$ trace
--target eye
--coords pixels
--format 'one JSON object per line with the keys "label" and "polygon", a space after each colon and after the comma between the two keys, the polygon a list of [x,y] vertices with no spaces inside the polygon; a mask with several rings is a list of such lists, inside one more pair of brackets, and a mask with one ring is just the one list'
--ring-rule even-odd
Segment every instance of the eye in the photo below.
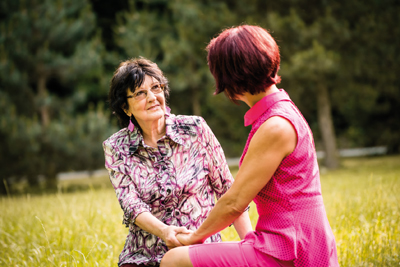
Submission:
{"label": "eye", "polygon": [[138,91],[137,93],[136,91],[135,97],[137,97],[145,94],[145,92],[143,91]]}
{"label": "eye", "polygon": [[161,86],[160,84],[157,84],[153,85],[151,89],[154,90],[158,90],[162,87]]}

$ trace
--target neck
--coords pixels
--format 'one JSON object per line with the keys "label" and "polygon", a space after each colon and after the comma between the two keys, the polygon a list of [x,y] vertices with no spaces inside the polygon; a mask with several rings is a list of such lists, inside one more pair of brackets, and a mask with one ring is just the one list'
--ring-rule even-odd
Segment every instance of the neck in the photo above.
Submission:
{"label": "neck", "polygon": [[253,95],[247,92],[237,98],[237,99],[242,101],[246,103],[250,108],[254,106],[257,102],[266,96],[279,91],[275,84],[269,87],[263,92]]}
{"label": "neck", "polygon": [[164,117],[156,121],[150,122],[152,123],[139,123],[142,130],[143,137],[144,141],[145,144],[152,147],[157,148],[157,142],[161,137],[165,135],[166,129],[165,123],[165,119]]}

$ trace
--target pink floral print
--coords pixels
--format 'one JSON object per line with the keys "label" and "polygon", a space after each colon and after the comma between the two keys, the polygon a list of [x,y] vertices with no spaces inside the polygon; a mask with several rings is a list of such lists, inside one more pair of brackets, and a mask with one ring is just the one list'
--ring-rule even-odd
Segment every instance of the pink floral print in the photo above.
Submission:
{"label": "pink floral print", "polygon": [[[119,259],[119,266],[126,263],[145,264],[152,266],[157,266],[168,249],[162,239],[143,230],[135,225],[135,219],[141,212],[149,212],[161,221],[168,225],[183,226],[191,230],[197,229],[206,218],[215,204],[215,200],[225,193],[233,183],[233,179],[228,168],[223,151],[218,141],[203,118],[195,116],[178,116],[166,113],[166,134],[158,142],[158,148],[153,148],[145,144],[141,133],[136,127],[132,132],[127,128],[122,129],[107,139],[103,144],[106,168],[109,172],[110,179],[121,207],[124,213],[123,222],[130,229],[124,247]],[[221,238],[219,233],[210,237],[206,242],[220,242]]]}

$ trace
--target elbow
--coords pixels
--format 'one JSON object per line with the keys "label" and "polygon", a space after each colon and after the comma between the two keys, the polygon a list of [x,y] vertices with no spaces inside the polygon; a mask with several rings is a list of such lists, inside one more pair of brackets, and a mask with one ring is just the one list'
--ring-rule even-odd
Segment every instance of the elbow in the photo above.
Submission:
{"label": "elbow", "polygon": [[224,209],[229,217],[234,217],[236,218],[240,216],[245,210],[247,206],[247,205],[244,206],[239,203],[237,198],[231,198],[228,196],[224,197],[223,197],[217,202],[222,202],[219,204],[223,205]]}

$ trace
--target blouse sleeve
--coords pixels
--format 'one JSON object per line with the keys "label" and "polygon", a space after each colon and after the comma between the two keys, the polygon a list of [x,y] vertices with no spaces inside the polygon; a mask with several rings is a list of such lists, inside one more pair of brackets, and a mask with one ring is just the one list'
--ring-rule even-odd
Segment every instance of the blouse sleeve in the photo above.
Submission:
{"label": "blouse sleeve", "polygon": [[205,145],[207,152],[207,162],[208,160],[210,174],[209,175],[210,182],[213,189],[216,194],[217,200],[230,188],[234,181],[229,169],[223,150],[219,142],[210,128],[207,124],[204,119],[201,119],[202,127],[203,131],[203,141]]}
{"label": "blouse sleeve", "polygon": [[103,142],[103,147],[105,155],[105,166],[109,173],[110,180],[115,190],[117,198],[124,213],[123,222],[128,228],[131,223],[134,223],[136,218],[140,213],[145,212],[150,212],[151,208],[145,203],[141,199],[139,194],[136,189],[136,187],[132,180],[130,176],[130,167],[126,164],[124,162],[119,152],[115,151],[114,147],[107,141]]}

